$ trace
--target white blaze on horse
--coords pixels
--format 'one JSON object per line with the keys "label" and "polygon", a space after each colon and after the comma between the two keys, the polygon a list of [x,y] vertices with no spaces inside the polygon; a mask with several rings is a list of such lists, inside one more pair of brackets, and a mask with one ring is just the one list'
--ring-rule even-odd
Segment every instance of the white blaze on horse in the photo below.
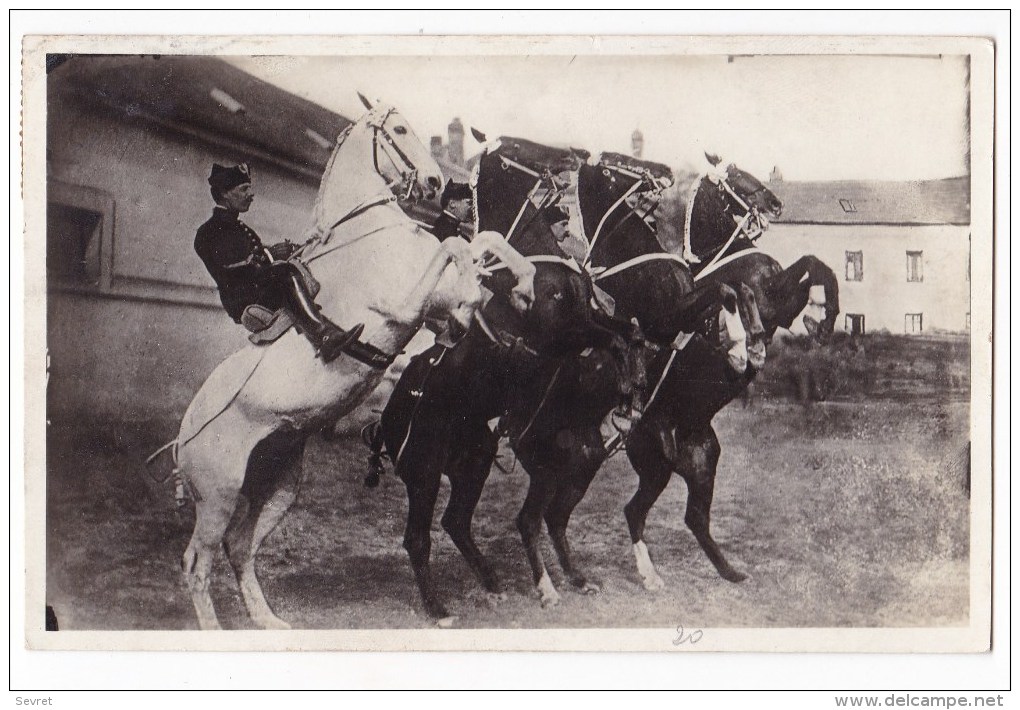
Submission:
{"label": "white blaze on horse", "polygon": [[248,612],[256,625],[265,628],[289,628],[270,609],[255,574],[254,558],[261,543],[283,517],[297,495],[306,437],[357,407],[380,382],[389,363],[426,322],[459,331],[467,330],[483,297],[479,283],[484,258],[496,256],[518,277],[510,299],[523,312],[533,303],[533,268],[495,232],[481,232],[470,244],[458,238],[439,243],[404,214],[392,193],[399,188],[405,197],[431,197],[444,186],[440,168],[397,111],[384,105],[373,107],[362,97],[369,111],[340,138],[324,174],[314,210],[312,236],[299,255],[322,286],[318,298],[325,316],[338,323],[365,323],[360,361],[346,354],[327,364],[317,358],[307,340],[292,331],[268,346],[246,348],[230,356],[211,373],[185,413],[175,448],[178,476],[187,483],[196,501],[196,527],[183,559],[183,568],[201,628],[220,628],[209,591],[212,560],[222,542],[236,574]]}

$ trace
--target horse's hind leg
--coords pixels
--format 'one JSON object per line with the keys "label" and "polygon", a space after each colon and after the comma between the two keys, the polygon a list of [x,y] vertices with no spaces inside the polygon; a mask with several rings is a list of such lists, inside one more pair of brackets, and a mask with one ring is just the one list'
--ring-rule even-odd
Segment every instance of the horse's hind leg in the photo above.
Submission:
{"label": "horse's hind leg", "polygon": [[499,594],[501,590],[498,578],[488,561],[477,547],[472,535],[472,519],[490,470],[498,445],[498,436],[483,425],[471,435],[463,435],[466,441],[461,452],[453,455],[447,469],[451,484],[450,498],[442,519],[442,525],[479,579],[486,591],[492,594]]}
{"label": "horse's hind leg", "polygon": [[[596,593],[601,590],[597,585],[588,581],[586,577],[573,563],[572,555],[566,532],[572,512],[584,497],[604,458],[600,456],[594,459],[585,458],[575,470],[571,471],[566,482],[559,486],[545,514],[548,532],[564,573],[572,586],[585,593]],[[601,438],[596,438],[597,444],[601,449]],[[593,435],[599,437],[597,428]]]}
{"label": "horse's hind leg", "polygon": [[540,594],[543,608],[554,606],[559,603],[560,597],[548,573],[540,547],[540,537],[543,517],[556,492],[555,484],[549,471],[538,469],[534,472],[528,471],[531,477],[528,493],[517,519],[517,524],[533,574],[533,580]]}
{"label": "horse's hind leg", "polygon": [[710,512],[713,499],[715,478],[721,447],[713,429],[709,427],[678,443],[678,462],[681,474],[686,480],[689,490],[685,521],[709,559],[723,578],[732,582],[739,582],[746,579],[746,575],[735,570],[728,562],[710,532]]}
{"label": "horse's hind leg", "polygon": [[196,503],[196,522],[192,537],[182,559],[182,568],[196,612],[200,628],[204,630],[217,630],[221,628],[216,615],[210,592],[210,579],[213,562],[236,504],[236,496],[227,495],[225,491],[203,491],[203,498]]}
{"label": "horse's hind leg", "polygon": [[440,464],[434,451],[427,451],[422,457],[410,445],[399,463],[399,474],[407,489],[408,497],[408,514],[403,544],[408,553],[419,591],[427,614],[434,619],[443,619],[450,616],[445,607],[440,601],[430,570],[431,526],[442,473]]}
{"label": "horse's hind leg", "polygon": [[282,519],[296,498],[300,482],[305,441],[303,437],[294,442],[271,438],[257,446],[250,459],[248,475],[242,490],[237,509],[226,532],[224,543],[228,558],[235,573],[249,614],[256,625],[266,629],[287,629],[291,627],[275,615],[266,599],[256,574],[254,561],[261,544]]}
{"label": "horse's hind leg", "polygon": [[627,442],[627,455],[639,479],[638,489],[623,510],[627,520],[637,567],[645,588],[651,591],[665,589],[665,583],[659,575],[651,559],[643,537],[648,513],[669,483],[672,472],[671,459],[676,455],[672,432],[666,428],[657,426],[647,420],[638,423]]}

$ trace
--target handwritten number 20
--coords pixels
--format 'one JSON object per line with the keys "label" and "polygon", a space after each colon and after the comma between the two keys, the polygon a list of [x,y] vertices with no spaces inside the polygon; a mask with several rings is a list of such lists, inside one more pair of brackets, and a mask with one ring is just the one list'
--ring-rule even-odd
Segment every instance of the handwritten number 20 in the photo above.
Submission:
{"label": "handwritten number 20", "polygon": [[698,628],[685,636],[685,628],[680,624],[677,628],[677,637],[671,642],[675,646],[679,646],[685,643],[689,643],[692,645],[696,644],[703,638],[703,631]]}

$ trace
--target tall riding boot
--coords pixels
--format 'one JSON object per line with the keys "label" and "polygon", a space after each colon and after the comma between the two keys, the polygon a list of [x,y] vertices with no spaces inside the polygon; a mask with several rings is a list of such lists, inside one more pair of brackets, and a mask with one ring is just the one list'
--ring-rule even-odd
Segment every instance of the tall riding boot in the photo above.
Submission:
{"label": "tall riding boot", "polygon": [[297,274],[288,273],[290,304],[298,326],[316,350],[316,354],[327,364],[341,355],[344,348],[359,338],[364,329],[364,324],[358,324],[349,330],[345,331],[322,315],[307,290],[303,281]]}

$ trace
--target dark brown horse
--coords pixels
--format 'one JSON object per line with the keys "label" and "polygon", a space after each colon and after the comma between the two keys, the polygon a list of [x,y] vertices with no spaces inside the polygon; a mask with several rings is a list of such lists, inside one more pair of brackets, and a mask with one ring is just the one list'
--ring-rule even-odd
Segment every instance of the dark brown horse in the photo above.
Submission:
{"label": "dark brown horse", "polygon": [[[434,616],[446,616],[428,575],[425,544],[439,475],[444,462],[451,481],[451,499],[442,523],[489,592],[500,590],[491,566],[484,560],[471,538],[471,516],[489,472],[499,435],[490,432],[485,420],[502,414],[504,427],[530,476],[529,494],[517,520],[544,604],[554,602],[556,597],[538,550],[537,532],[545,515],[565,568],[570,568],[566,540],[555,523],[558,510],[573,510],[605,455],[598,423],[627,396],[626,373],[621,371],[622,360],[606,349],[595,349],[576,357],[549,359],[489,344],[476,332],[468,341],[445,354],[434,352],[416,360],[399,382],[382,418],[382,428],[388,452],[400,451],[396,467],[412,492],[419,487],[429,487],[418,498],[423,507],[412,501],[411,517],[418,529],[409,548],[427,611]],[[658,301],[660,313],[654,308],[640,309],[647,325],[661,335],[663,348],[677,336],[682,325],[693,329],[712,308],[719,309],[720,289],[729,295],[728,326],[720,331],[740,341],[739,371],[747,365],[743,329],[737,337],[732,334],[737,295],[728,287],[714,288],[714,296],[689,297],[694,281],[683,262],[663,252],[655,239],[627,242],[625,230],[644,229],[643,222],[625,217],[633,211],[625,199],[661,188],[660,178],[645,169],[620,172],[619,193],[610,194],[604,214],[589,214],[588,222],[600,225],[606,243],[624,241],[626,256],[606,266],[621,266],[633,256],[663,272],[663,284],[650,284],[668,295],[658,300],[646,291],[645,300]],[[582,574],[576,572],[570,579],[580,589],[592,589]],[[398,442],[400,433],[409,429],[417,439]],[[456,440],[444,435],[447,426],[455,426]],[[486,211],[479,189],[480,214]],[[487,162],[483,157],[481,173],[486,174]],[[433,451],[433,461],[420,464]],[[467,448],[464,442],[485,442]],[[558,419],[567,412],[569,422]]]}
{"label": "dark brown horse", "polygon": [[[736,583],[747,577],[731,566],[710,533],[710,513],[721,446],[711,423],[716,413],[745,390],[759,369],[752,365],[742,378],[705,380],[705,369],[722,370],[717,357],[697,341],[692,341],[681,358],[676,358],[663,379],[658,396],[650,404],[627,438],[627,455],[639,477],[639,489],[624,508],[639,572],[647,589],[661,589],[664,585],[651,561],[643,536],[648,512],[670,480],[670,472],[678,473],[689,486],[685,522],[721,576]],[[805,256],[786,269],[754,245],[766,227],[768,216],[779,216],[783,202],[754,177],[729,164],[724,173],[703,176],[692,187],[685,218],[685,244],[697,259],[694,268],[698,284],[744,285],[745,297],[756,302],[765,336],[770,340],[777,327],[789,328],[808,303],[811,286],[822,286],[825,293],[825,317],[818,324],[805,315],[805,324],[817,340],[824,341],[831,334],[839,309],[837,276],[815,256]],[[660,355],[650,369],[659,369],[666,355]],[[721,161],[707,155],[715,168]]]}
{"label": "dark brown horse", "polygon": [[[654,192],[669,184],[669,168],[615,154],[603,154],[597,164],[579,168],[577,195],[583,230],[588,243],[588,264],[598,283],[614,299],[617,317],[636,319],[649,341],[647,371],[651,406],[666,395],[663,382],[670,379],[674,361],[686,363],[682,373],[693,382],[697,396],[743,385],[748,366],[761,367],[766,341],[751,288],[739,283],[734,291],[717,282],[698,289],[687,265],[680,259],[662,249],[646,217],[654,207]],[[575,587],[585,591],[597,589],[574,564],[566,534],[570,514],[583,497],[608,453],[599,426],[612,408],[610,377],[601,373],[598,362],[578,358],[547,396],[548,404],[538,409],[525,433],[510,438],[514,449],[531,478],[528,495],[517,520],[543,605],[555,605],[560,598],[546,570],[539,542],[543,518],[566,578]],[[702,325],[707,313],[728,315],[711,308],[722,286],[730,295],[729,313],[739,315],[740,335],[724,339],[728,328]],[[720,207],[703,202],[697,211]],[[669,397],[678,397],[670,386]]]}
{"label": "dark brown horse", "polygon": [[[527,315],[518,314],[504,297],[494,296],[483,309],[478,322],[455,347],[435,346],[412,360],[400,378],[376,430],[368,430],[366,438],[377,454],[384,445],[408,491],[409,507],[404,542],[427,613],[436,619],[449,616],[436,591],[429,566],[431,525],[441,477],[445,473],[451,481],[451,497],[441,522],[488,592],[499,593],[498,579],[471,537],[471,519],[495,454],[499,436],[490,429],[487,422],[519,407],[517,400],[525,393],[546,387],[562,359],[594,345],[596,355],[617,371],[625,350],[624,341],[611,329],[616,323],[593,312],[589,305],[593,295],[588,276],[560,251],[550,229],[541,219],[533,199],[544,192],[546,202],[557,198],[560,185],[553,175],[575,165],[576,153],[512,138],[502,138],[483,152],[475,178],[477,229],[499,231],[521,253],[536,261],[535,301]],[[492,288],[497,294],[506,288],[497,264]],[[622,379],[614,375],[611,386],[615,391]],[[629,323],[618,330],[630,332]]]}

